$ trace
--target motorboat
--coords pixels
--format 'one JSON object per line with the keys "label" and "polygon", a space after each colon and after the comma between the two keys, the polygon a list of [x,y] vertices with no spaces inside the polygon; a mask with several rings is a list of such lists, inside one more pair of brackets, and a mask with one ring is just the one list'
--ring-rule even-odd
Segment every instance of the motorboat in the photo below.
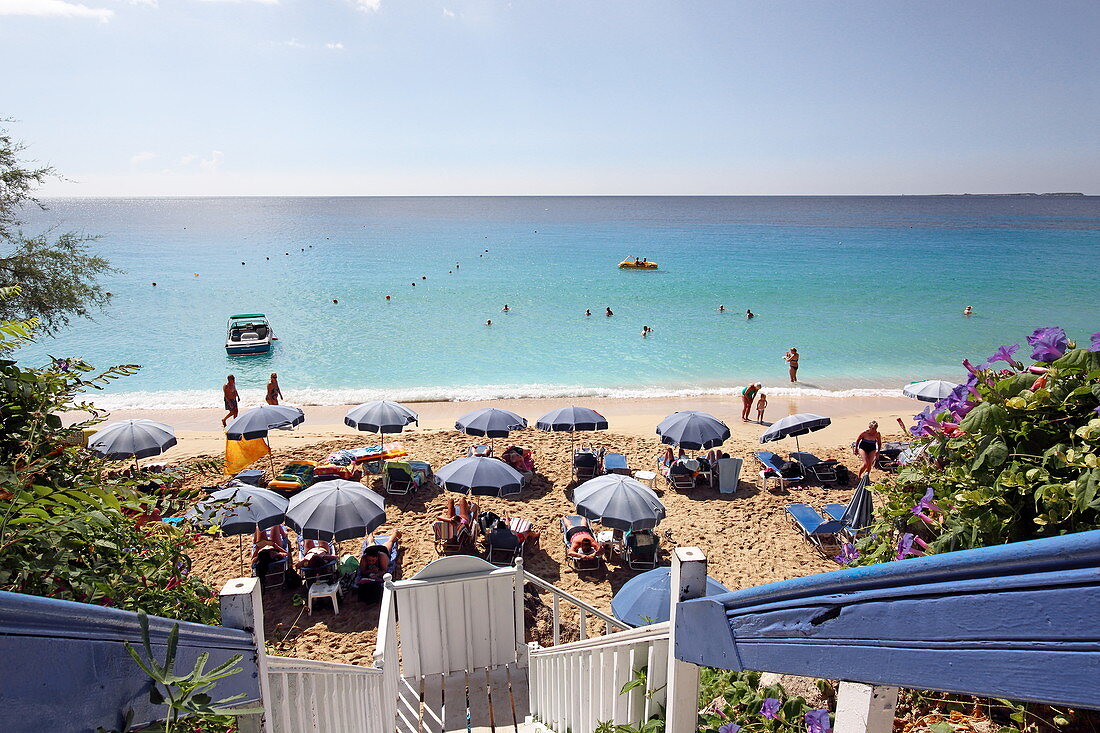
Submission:
{"label": "motorboat", "polygon": [[635,257],[631,258],[628,258],[618,264],[619,269],[638,269],[653,270],[658,269],[657,263]]}
{"label": "motorboat", "polygon": [[251,355],[268,353],[276,337],[265,315],[261,314],[239,314],[230,316],[227,326],[227,333],[225,347],[228,355]]}

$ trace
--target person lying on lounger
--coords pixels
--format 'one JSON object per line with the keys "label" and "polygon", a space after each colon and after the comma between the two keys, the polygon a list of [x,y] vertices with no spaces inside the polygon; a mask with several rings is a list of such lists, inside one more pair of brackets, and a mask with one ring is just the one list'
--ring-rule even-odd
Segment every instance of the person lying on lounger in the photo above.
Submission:
{"label": "person lying on lounger", "polygon": [[466,498],[462,497],[458,502],[457,507],[453,498],[448,498],[444,512],[437,517],[437,520],[450,523],[456,525],[456,527],[469,526],[472,521],[472,513],[470,505]]}
{"label": "person lying on lounger", "polygon": [[303,541],[304,554],[302,560],[299,564],[299,568],[320,569],[337,560],[339,558],[332,554],[332,549],[329,543],[325,541],[307,539]]}
{"label": "person lying on lounger", "polygon": [[287,538],[284,528],[279,524],[267,530],[262,531],[256,528],[253,539],[254,549],[251,560],[251,565],[256,571],[256,576],[262,578],[267,574],[269,566],[287,556],[286,546]]}
{"label": "person lying on lounger", "polygon": [[569,557],[582,559],[591,557],[596,555],[601,551],[601,547],[590,532],[584,531],[580,531],[573,534],[567,553]]}
{"label": "person lying on lounger", "polygon": [[360,557],[360,571],[361,581],[380,581],[389,569],[389,561],[393,548],[401,534],[399,530],[395,530],[385,544],[375,544],[373,536],[369,540],[368,545]]}

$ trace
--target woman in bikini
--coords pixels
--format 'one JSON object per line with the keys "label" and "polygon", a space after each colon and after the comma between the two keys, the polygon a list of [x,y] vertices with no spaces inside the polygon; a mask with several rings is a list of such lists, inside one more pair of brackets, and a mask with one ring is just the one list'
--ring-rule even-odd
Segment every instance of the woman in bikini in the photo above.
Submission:
{"label": "woman in bikini", "polygon": [[741,417],[744,422],[750,422],[750,412],[757,393],[762,386],[761,384],[751,383],[743,389],[742,394],[743,407]]}

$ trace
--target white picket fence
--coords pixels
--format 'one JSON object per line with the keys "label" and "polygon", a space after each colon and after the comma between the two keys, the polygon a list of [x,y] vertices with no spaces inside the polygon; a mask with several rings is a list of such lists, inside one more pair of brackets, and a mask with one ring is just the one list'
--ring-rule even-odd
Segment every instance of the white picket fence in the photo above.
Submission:
{"label": "white picket fence", "polygon": [[[669,624],[666,622],[546,648],[532,644],[529,654],[529,669],[532,716],[547,727],[560,731],[591,731],[602,721],[638,725],[660,710],[665,704],[665,687],[669,649]],[[644,670],[647,683],[620,695],[624,686]]]}
{"label": "white picket fence", "polygon": [[392,730],[380,713],[395,701],[385,691],[384,671],[380,669],[294,658],[269,656],[267,665],[270,695],[266,705],[266,715],[274,731],[354,731],[364,733],[387,733]]}

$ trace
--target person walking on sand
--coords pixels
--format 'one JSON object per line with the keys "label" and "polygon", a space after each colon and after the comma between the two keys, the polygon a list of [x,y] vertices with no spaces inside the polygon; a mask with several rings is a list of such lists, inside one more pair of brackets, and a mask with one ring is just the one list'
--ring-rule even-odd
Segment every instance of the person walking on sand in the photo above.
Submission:
{"label": "person walking on sand", "polygon": [[857,437],[856,446],[857,452],[864,461],[859,471],[860,478],[865,474],[869,475],[873,466],[876,456],[881,449],[882,437],[878,430],[878,424],[875,420],[868,423],[868,428]]}
{"label": "person walking on sand", "polygon": [[239,395],[235,385],[235,376],[231,374],[227,376],[227,381],[223,386],[223,392],[224,406],[228,413],[221,421],[223,429],[230,419],[237,417],[238,413],[238,409]]}
{"label": "person walking on sand", "polygon": [[267,404],[272,405],[278,405],[280,400],[283,396],[278,382],[277,373],[271,373],[269,383],[267,384],[266,399]]}
{"label": "person walking on sand", "polygon": [[789,370],[790,380],[792,383],[797,382],[797,373],[799,362],[799,354],[796,347],[791,347],[783,359],[789,363]]}
{"label": "person walking on sand", "polygon": [[762,385],[757,383],[749,383],[742,391],[742,397],[743,407],[741,417],[744,422],[750,422],[749,415],[756,395]]}
{"label": "person walking on sand", "polygon": [[757,399],[757,409],[758,423],[763,425],[764,414],[767,404],[766,394],[760,393]]}

